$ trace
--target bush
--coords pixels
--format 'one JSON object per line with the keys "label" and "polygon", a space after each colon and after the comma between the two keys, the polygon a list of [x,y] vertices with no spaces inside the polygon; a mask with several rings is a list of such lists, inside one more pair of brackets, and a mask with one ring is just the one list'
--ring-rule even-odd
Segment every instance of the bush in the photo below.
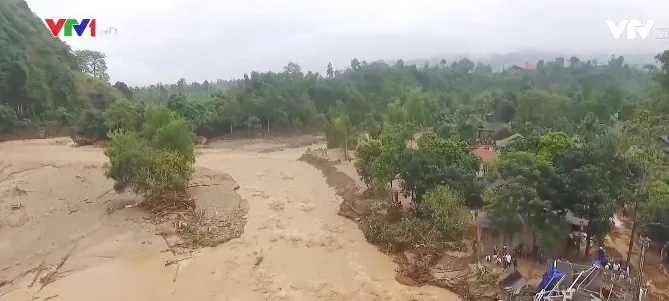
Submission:
{"label": "bush", "polygon": [[138,103],[132,103],[123,99],[122,100],[118,100],[112,103],[105,112],[104,115],[105,124],[108,129],[113,132],[121,131],[124,132],[135,132],[139,130],[143,124],[142,123],[142,105]]}
{"label": "bush", "polygon": [[463,197],[460,194],[446,186],[437,186],[436,188],[428,192],[425,197],[425,206],[437,230],[446,238],[457,241],[463,238],[469,217],[468,211],[465,205]]}
{"label": "bush", "polygon": [[4,104],[0,104],[0,132],[8,131],[16,127],[19,123],[17,116],[13,108],[9,106]]}
{"label": "bush", "polygon": [[195,137],[191,128],[183,119],[177,118],[175,114],[165,107],[151,106],[147,110],[147,121],[143,126],[141,132],[118,132],[111,135],[111,145],[104,151],[110,161],[106,176],[115,180],[114,189],[119,192],[129,189],[142,196],[148,201],[157,200],[178,200],[184,196],[189,181],[194,171],[193,166],[195,160],[193,143]]}
{"label": "bush", "polygon": [[160,198],[176,199],[184,193],[193,171],[192,162],[177,151],[152,147],[133,134],[124,134],[120,133],[112,135],[112,145],[105,152],[110,161],[106,176],[115,180],[114,190],[121,192],[129,189],[149,200]]}
{"label": "bush", "polygon": [[73,128],[74,134],[86,137],[91,138],[102,140],[109,138],[107,135],[108,129],[105,124],[103,114],[100,110],[94,109],[86,111]]}
{"label": "bush", "polygon": [[479,264],[477,264],[476,269],[476,277],[478,282],[482,285],[486,285],[493,284],[497,282],[498,277],[490,267]]}

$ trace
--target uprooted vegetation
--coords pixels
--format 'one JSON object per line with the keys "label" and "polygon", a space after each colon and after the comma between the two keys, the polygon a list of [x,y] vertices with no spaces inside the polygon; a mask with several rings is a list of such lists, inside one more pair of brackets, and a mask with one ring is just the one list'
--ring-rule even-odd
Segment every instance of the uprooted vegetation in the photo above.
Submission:
{"label": "uprooted vegetation", "polygon": [[420,218],[404,214],[398,218],[396,204],[388,200],[374,198],[369,189],[363,192],[350,177],[337,169],[334,163],[322,157],[316,152],[307,152],[299,159],[322,170],[328,184],[333,187],[342,198],[339,214],[356,222],[369,242],[379,247],[382,251],[391,255],[399,265],[396,279],[405,285],[418,286],[428,284],[446,288],[470,300],[491,300],[496,291],[489,283],[478,283],[475,266],[468,264],[474,260],[468,253],[470,247],[465,241],[459,240],[448,241],[430,219]]}

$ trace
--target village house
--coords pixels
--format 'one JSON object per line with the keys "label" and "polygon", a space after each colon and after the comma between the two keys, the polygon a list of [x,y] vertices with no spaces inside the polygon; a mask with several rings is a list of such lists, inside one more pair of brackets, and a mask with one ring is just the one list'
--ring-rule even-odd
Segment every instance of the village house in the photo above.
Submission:
{"label": "village house", "polygon": [[489,170],[491,166],[498,158],[498,153],[489,145],[481,144],[472,151],[480,160],[479,170],[477,173],[477,177],[483,177]]}
{"label": "village house", "polygon": [[[522,224],[522,228],[510,237],[502,235],[493,229],[484,212],[478,212],[476,215],[476,223],[480,237],[481,251],[485,254],[491,253],[495,245],[499,248],[504,245],[508,246],[510,251],[522,245],[523,251],[528,253],[532,251],[533,244],[535,243],[532,229],[518,213],[518,218]],[[571,227],[571,231],[576,233],[583,232],[588,223],[588,219],[579,218],[570,212],[566,212],[565,219]],[[559,248],[553,251],[561,252],[567,249],[565,242],[559,242]],[[504,184],[501,182],[498,187]]]}
{"label": "village house", "polygon": [[520,134],[516,133],[506,138],[499,140],[495,141],[495,146],[500,149],[506,148],[510,143],[512,143],[520,138],[525,138]]}
{"label": "village house", "polygon": [[518,66],[519,65],[514,65],[504,70],[507,72],[532,72],[536,71],[536,67],[534,66],[532,66],[527,63],[526,63],[524,67]]}

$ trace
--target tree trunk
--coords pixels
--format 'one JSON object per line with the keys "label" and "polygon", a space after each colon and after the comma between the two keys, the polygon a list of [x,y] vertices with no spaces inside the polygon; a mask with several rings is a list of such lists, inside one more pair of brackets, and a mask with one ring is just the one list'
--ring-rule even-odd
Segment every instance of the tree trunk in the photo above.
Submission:
{"label": "tree trunk", "polygon": [[268,117],[267,124],[267,131],[269,134],[270,130],[270,120]]}
{"label": "tree trunk", "polygon": [[586,244],[584,254],[584,256],[588,256],[591,245],[591,234],[587,232],[586,233]]}
{"label": "tree trunk", "polygon": [[481,230],[479,224],[478,222],[477,224],[478,216],[478,210],[475,210],[475,215],[476,233],[476,250],[477,262],[480,262],[481,244]]}
{"label": "tree trunk", "polygon": [[630,236],[630,239],[628,247],[628,252],[626,260],[626,262],[630,262],[634,244],[636,232],[637,230],[637,219],[638,215],[637,213],[639,205],[639,201],[638,197],[635,201],[635,203],[633,215],[633,224]]}
{"label": "tree trunk", "polygon": [[345,159],[349,160],[348,159],[348,131],[346,131],[345,134],[345,138],[344,147],[345,145],[344,151],[344,155]]}
{"label": "tree trunk", "polygon": [[233,132],[233,124],[231,121],[230,128],[230,134],[234,133]]}

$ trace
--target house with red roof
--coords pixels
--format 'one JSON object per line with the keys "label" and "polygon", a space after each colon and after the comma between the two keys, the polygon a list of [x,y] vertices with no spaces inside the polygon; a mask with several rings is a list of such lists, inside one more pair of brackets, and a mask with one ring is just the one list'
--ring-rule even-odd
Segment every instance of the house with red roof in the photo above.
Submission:
{"label": "house with red roof", "polygon": [[497,152],[489,145],[485,145],[481,144],[474,148],[473,152],[480,160],[480,167],[477,176],[482,177],[488,171],[490,166],[496,161],[497,161],[499,156]]}

